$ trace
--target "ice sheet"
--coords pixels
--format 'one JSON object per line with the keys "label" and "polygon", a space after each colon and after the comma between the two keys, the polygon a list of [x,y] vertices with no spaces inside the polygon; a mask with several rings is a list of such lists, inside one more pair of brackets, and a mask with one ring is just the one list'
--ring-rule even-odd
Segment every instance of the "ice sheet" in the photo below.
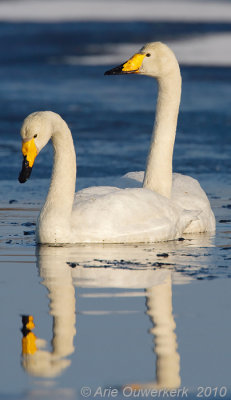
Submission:
{"label": "ice sheet", "polygon": [[[231,65],[231,52],[226,50],[230,48],[231,38],[231,33],[221,33],[217,34],[198,35],[195,37],[171,41],[172,40],[166,42],[175,53],[179,62],[186,65],[202,65],[225,66]],[[108,54],[83,56],[82,57],[78,56],[66,57],[65,61],[67,64],[78,65],[108,65],[119,64],[124,61],[143,46],[143,43],[131,44],[123,44],[108,46]]]}
{"label": "ice sheet", "polygon": [[178,21],[216,21],[231,22],[231,6],[230,2],[221,1],[217,2],[211,1],[191,1],[179,0],[173,1],[167,0],[162,1],[158,0],[126,1],[116,0],[118,1],[102,0],[96,1],[92,0],[80,1],[69,0],[65,1],[51,0],[42,1],[37,0],[31,1],[24,0],[20,1],[0,1],[0,19],[14,21],[70,21],[89,20],[93,21],[106,20],[117,21],[136,20],[155,21],[159,20]]}

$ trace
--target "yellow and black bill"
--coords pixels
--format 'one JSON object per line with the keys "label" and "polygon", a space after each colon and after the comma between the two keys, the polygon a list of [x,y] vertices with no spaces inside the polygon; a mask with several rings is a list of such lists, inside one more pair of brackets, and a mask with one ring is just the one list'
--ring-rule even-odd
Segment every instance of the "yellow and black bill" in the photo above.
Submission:
{"label": "yellow and black bill", "polygon": [[20,173],[18,179],[20,183],[25,183],[29,178],[31,174],[32,169],[33,168],[29,166],[29,163],[25,155],[23,158],[21,173],[20,171]]}
{"label": "yellow and black bill", "polygon": [[22,143],[22,149],[23,157],[22,168],[20,173],[18,179],[20,183],[24,183],[29,179],[35,159],[38,153],[34,140],[34,137],[30,140]]}
{"label": "yellow and black bill", "polygon": [[115,75],[128,74],[132,74],[139,73],[142,65],[143,60],[145,56],[145,54],[136,53],[134,56],[124,63],[112,69],[105,72],[104,75]]}
{"label": "yellow and black bill", "polygon": [[22,354],[23,356],[27,355],[31,355],[33,354],[37,351],[36,342],[37,339],[35,335],[32,331],[35,327],[34,323],[33,316],[29,315],[22,315],[22,323],[23,325],[21,331],[23,335],[22,340]]}

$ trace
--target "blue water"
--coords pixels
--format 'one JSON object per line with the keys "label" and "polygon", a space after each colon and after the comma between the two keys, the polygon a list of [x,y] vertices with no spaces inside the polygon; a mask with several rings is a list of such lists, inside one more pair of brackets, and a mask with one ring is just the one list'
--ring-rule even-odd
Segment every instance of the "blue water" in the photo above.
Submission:
{"label": "blue water", "polygon": [[[227,67],[197,66],[181,66],[183,82],[182,99],[174,155],[174,170],[197,178],[207,192],[216,216],[217,224],[216,235],[197,235],[184,237],[182,241],[144,246],[84,246],[53,250],[48,248],[36,249],[34,237],[36,218],[47,191],[52,164],[52,148],[48,145],[36,160],[30,181],[21,186],[16,180],[22,163],[20,134],[22,120],[30,113],[39,110],[50,110],[60,113],[71,128],[77,152],[78,173],[77,188],[102,183],[110,184],[111,178],[128,172],[144,169],[154,117],[157,86],[150,78],[133,76],[117,77],[104,77],[104,71],[114,65],[68,65],[68,56],[106,54],[107,45],[115,46],[122,42],[131,43],[184,38],[201,33],[231,31],[231,24],[144,23],[139,21],[126,23],[64,23],[46,24],[0,23],[0,182],[1,186],[0,201],[0,265],[0,317],[2,325],[0,336],[0,399],[63,398],[83,398],[80,393],[82,386],[89,386],[93,394],[98,387],[119,389],[117,398],[125,398],[122,393],[123,386],[134,383],[145,384],[158,381],[158,371],[154,326],[158,326],[158,319],[148,308],[148,302],[153,295],[158,305],[158,287],[172,299],[168,306],[169,319],[174,318],[179,365],[180,386],[189,389],[188,398],[196,398],[202,385],[203,398],[227,398],[230,390],[231,328],[230,316],[231,286],[231,186],[230,182],[231,126],[231,69]],[[34,334],[39,338],[46,338],[48,353],[56,352],[53,338],[66,335],[60,342],[74,342],[73,348],[51,362],[50,369],[65,359],[71,362],[51,377],[38,371],[33,374],[21,355],[21,315],[33,315],[35,324]],[[171,279],[171,285],[165,290],[164,278]],[[69,331],[63,332],[63,326],[68,327],[68,317],[71,321]],[[54,324],[61,320],[61,327],[55,331]],[[204,392],[206,387],[211,387],[211,396]],[[152,288],[152,296],[146,291],[148,287]]]}

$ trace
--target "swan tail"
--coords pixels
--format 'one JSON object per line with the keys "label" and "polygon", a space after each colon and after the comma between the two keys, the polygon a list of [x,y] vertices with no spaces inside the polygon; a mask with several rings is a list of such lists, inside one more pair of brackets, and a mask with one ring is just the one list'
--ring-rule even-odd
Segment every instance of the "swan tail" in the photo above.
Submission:
{"label": "swan tail", "polygon": [[188,210],[184,209],[181,218],[181,222],[183,226],[183,228],[182,232],[186,233],[185,232],[190,225],[194,222],[199,221],[199,216],[201,213],[201,211],[197,210]]}

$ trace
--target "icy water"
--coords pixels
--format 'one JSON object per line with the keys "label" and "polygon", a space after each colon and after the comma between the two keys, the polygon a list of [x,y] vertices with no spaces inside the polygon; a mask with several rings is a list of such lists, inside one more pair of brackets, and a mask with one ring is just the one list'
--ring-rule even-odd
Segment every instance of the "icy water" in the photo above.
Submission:
{"label": "icy water", "polygon": [[[77,189],[94,184],[110,184],[112,179],[125,173],[144,169],[153,122],[157,87],[154,81],[145,77],[103,77],[104,71],[115,65],[109,61],[103,66],[100,56],[107,55],[108,50],[126,42],[130,58],[130,46],[149,41],[186,39],[198,34],[227,32],[231,30],[231,24],[207,23],[194,24],[176,23],[148,23],[140,22],[108,23],[0,23],[0,103],[0,182],[1,186],[0,231],[0,318],[1,322],[0,345],[0,399],[153,398],[167,398],[159,389],[167,387],[177,388],[170,398],[211,399],[230,398],[231,336],[230,306],[231,302],[231,188],[230,178],[231,130],[231,72],[229,67],[195,66],[182,66],[183,92],[174,156],[174,170],[198,178],[207,193],[216,216],[217,230],[215,235],[204,234],[184,237],[177,241],[151,245],[111,246],[107,245],[79,246],[56,248],[35,245],[34,232],[37,215],[46,194],[52,165],[52,151],[49,145],[37,158],[31,178],[25,185],[19,185],[17,178],[21,165],[20,125],[27,114],[39,110],[52,110],[61,114],[71,128],[76,146],[78,169]],[[26,329],[25,316],[33,317],[35,328]],[[30,355],[23,354],[21,348],[30,341]]]}

